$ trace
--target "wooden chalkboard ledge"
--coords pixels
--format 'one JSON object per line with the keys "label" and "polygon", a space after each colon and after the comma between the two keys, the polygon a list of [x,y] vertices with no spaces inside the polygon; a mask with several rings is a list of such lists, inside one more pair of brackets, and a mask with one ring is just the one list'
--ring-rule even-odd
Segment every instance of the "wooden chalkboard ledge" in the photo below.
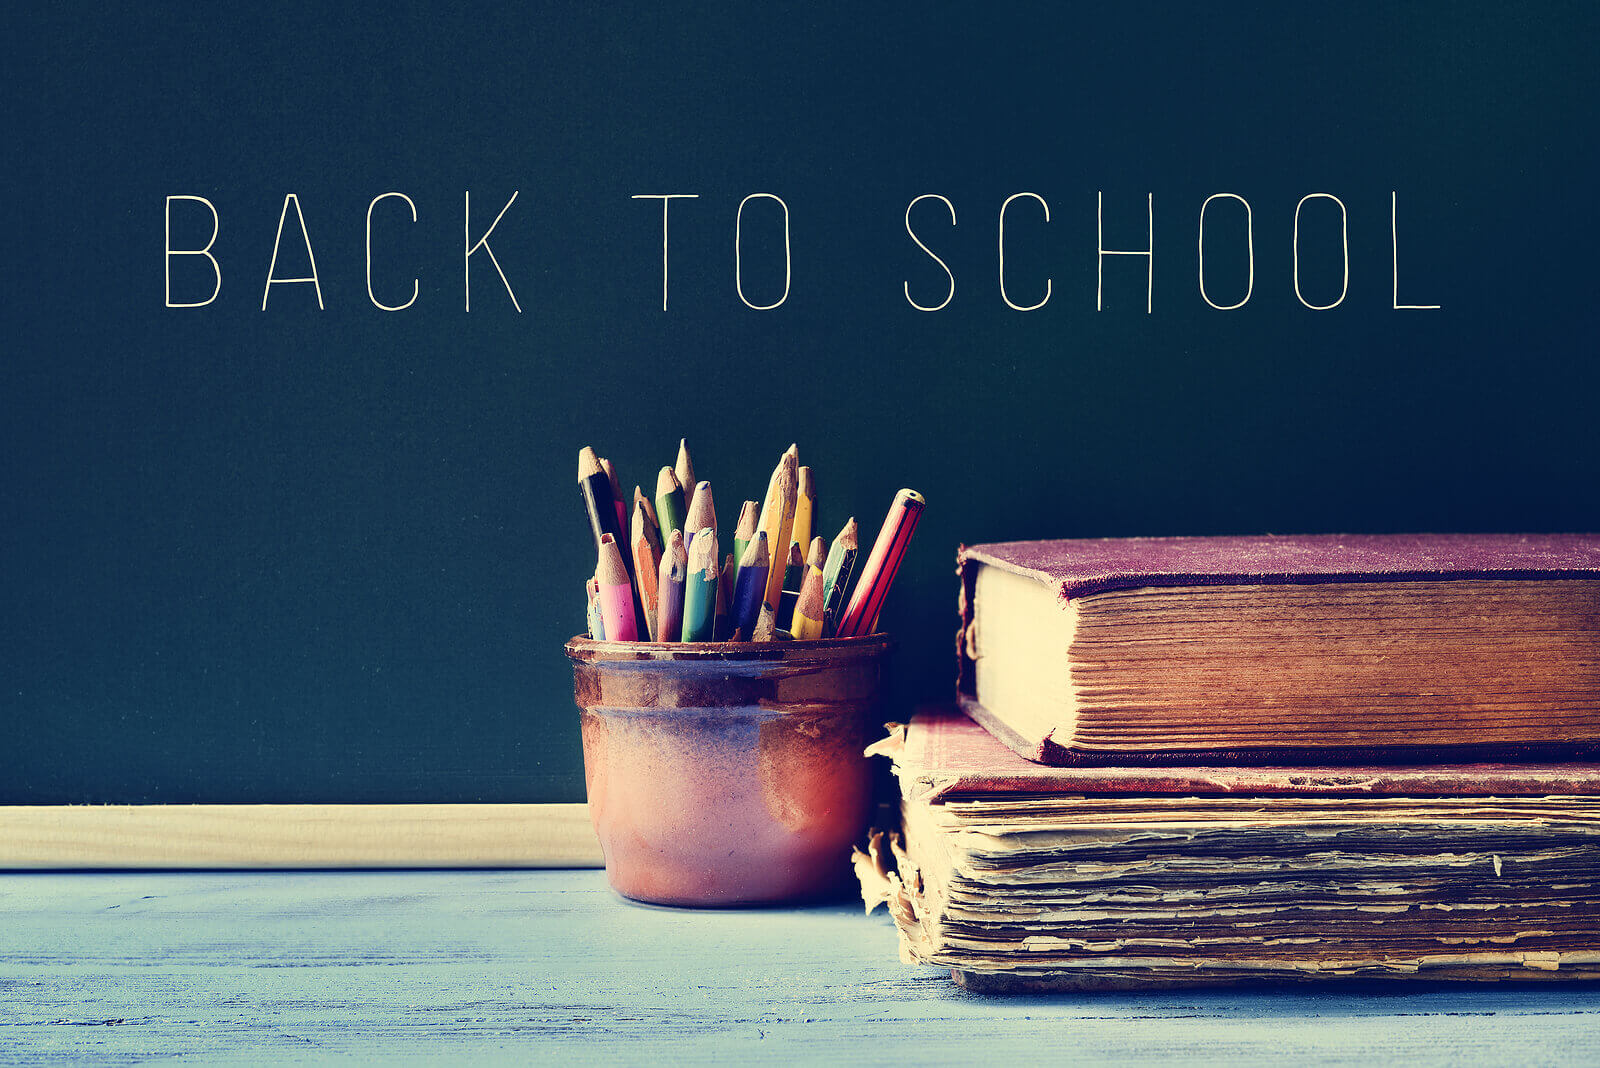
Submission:
{"label": "wooden chalkboard ledge", "polygon": [[0,870],[205,868],[210,869],[382,868],[571,868],[604,866],[599,847],[584,804],[428,804],[362,805],[199,804],[195,805],[0,806]]}

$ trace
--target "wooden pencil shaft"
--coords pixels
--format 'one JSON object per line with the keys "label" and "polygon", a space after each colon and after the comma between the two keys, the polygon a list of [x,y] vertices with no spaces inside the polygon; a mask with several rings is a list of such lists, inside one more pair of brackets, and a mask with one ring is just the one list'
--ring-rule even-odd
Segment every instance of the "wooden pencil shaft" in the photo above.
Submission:
{"label": "wooden pencil shaft", "polygon": [[789,629],[795,640],[817,639],[823,637],[823,570],[817,564],[813,553],[813,561],[808,564]]}
{"label": "wooden pencil shaft", "polygon": [[692,459],[685,439],[680,439],[680,445],[674,469],[675,476],[683,492],[685,508],[691,507],[693,499],[698,490]]}
{"label": "wooden pencil shaft", "polygon": [[664,642],[680,641],[687,562],[682,532],[674,531],[669,539],[661,559],[658,583],[658,606],[656,640]]}
{"label": "wooden pencil shaft", "polygon": [[591,529],[595,546],[597,551],[604,535],[609,534],[620,542],[623,536],[617,511],[611,496],[610,484],[603,471],[579,479],[580,492]]}
{"label": "wooden pencil shaft", "polygon": [[659,549],[660,539],[659,521],[652,501],[644,495],[642,488],[636,485],[634,493],[635,504],[642,504],[651,525],[656,531],[656,539]]}
{"label": "wooden pencil shaft", "polygon": [[656,640],[659,584],[660,550],[658,544],[651,539],[652,528],[640,502],[635,501],[633,521],[633,550],[637,587],[650,640]]}
{"label": "wooden pencil shaft", "polygon": [[768,567],[765,531],[758,531],[747,549],[738,572],[731,611],[735,636],[749,637],[754,631],[764,593]]}
{"label": "wooden pencil shaft", "polygon": [[760,528],[766,535],[769,551],[774,554],[769,570],[763,600],[775,613],[781,595],[786,554],[793,525],[796,497],[796,462],[792,451],[784,454],[773,473],[762,509]]}
{"label": "wooden pencil shaft", "polygon": [[858,553],[858,530],[855,518],[851,516],[835,540],[824,565],[824,601],[823,608],[824,632],[826,636],[832,636],[845,604]]}
{"label": "wooden pencil shaft", "polygon": [[603,616],[600,606],[598,594],[598,583],[592,577],[586,584],[587,613],[586,617],[589,636],[595,640],[605,640],[605,634]]}
{"label": "wooden pencil shaft", "polygon": [[815,483],[812,467],[807,466],[798,468],[797,477],[796,509],[789,543],[799,546],[803,553],[811,542],[815,501]]}
{"label": "wooden pencil shaft", "polygon": [[733,544],[733,554],[735,562],[735,577],[743,560],[751,540],[753,539],[759,523],[759,505],[754,501],[748,500],[743,503],[738,521],[736,525]]}
{"label": "wooden pencil shaft", "polygon": [[773,607],[763,601],[759,608],[757,621],[750,637],[751,641],[761,642],[775,640],[777,636],[775,618],[775,611]]}
{"label": "wooden pencil shaft", "polygon": [[608,479],[620,527],[625,530],[627,525],[627,508],[614,465],[608,458],[599,457],[598,460]]}
{"label": "wooden pencil shaft", "polygon": [[671,468],[663,467],[659,474],[655,500],[658,519],[664,544],[673,531],[682,531],[686,514],[683,490]]}
{"label": "wooden pencil shaft", "polygon": [[717,528],[714,507],[714,499],[709,482],[702,482],[696,487],[692,502],[688,507],[687,516],[685,522],[686,548],[692,552],[694,539],[701,530],[709,529],[715,532]]}
{"label": "wooden pencil shaft", "polygon": [[599,597],[603,622],[607,641],[635,641],[638,637],[632,583],[628,575],[620,549],[613,535],[607,534],[602,537],[597,563],[596,576],[599,586]]}
{"label": "wooden pencil shaft", "polygon": [[732,630],[732,608],[733,594],[738,570],[733,554],[729,553],[726,557],[719,576],[716,605],[715,640],[722,641],[728,640]]}
{"label": "wooden pencil shaft", "polygon": [[688,573],[685,581],[682,634],[684,641],[710,641],[714,639],[717,597],[718,571],[718,550],[715,531],[707,526],[697,532],[688,556]]}
{"label": "wooden pencil shaft", "polygon": [[[631,586],[633,576],[632,553],[622,548],[629,544],[624,515],[614,506],[610,481],[600,461],[591,447],[584,447],[579,454],[579,486],[597,552],[604,534],[611,533],[621,551],[624,567],[629,572]],[[630,594],[636,619],[643,616],[642,605],[636,591]]]}
{"label": "wooden pencil shaft", "polygon": [[778,629],[789,630],[795,603],[798,599],[805,569],[801,546],[797,543],[791,542],[788,549],[787,562],[785,567],[779,604],[775,616],[775,625]]}
{"label": "wooden pencil shaft", "polygon": [[836,634],[840,637],[854,637],[872,633],[883,604],[924,506],[923,498],[914,491],[902,489],[897,495],[889,510],[848,605],[837,626]]}

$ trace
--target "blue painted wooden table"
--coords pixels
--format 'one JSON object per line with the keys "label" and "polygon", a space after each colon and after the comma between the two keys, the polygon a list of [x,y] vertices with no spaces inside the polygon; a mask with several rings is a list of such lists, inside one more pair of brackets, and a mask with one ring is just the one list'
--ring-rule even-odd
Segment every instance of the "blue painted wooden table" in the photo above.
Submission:
{"label": "blue painted wooden table", "polygon": [[689,1062],[733,1058],[903,1064],[998,1064],[1043,1054],[1103,1061],[1401,1061],[1413,1063],[1600,1063],[1600,988],[1560,985],[1421,989],[1373,986],[1340,989],[1001,998],[966,995],[941,972],[899,964],[891,924],[847,904],[782,911],[689,912],[629,904],[610,893],[598,871],[38,874],[0,876],[0,1062],[71,1057],[112,1064],[179,1057],[199,1061],[552,1057],[562,1061]]}

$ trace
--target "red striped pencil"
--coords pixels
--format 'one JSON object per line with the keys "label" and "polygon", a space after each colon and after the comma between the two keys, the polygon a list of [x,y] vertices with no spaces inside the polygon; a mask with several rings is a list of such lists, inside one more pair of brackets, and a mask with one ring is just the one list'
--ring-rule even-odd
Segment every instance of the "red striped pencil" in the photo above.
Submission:
{"label": "red striped pencil", "polygon": [[874,632],[884,602],[895,578],[925,504],[924,498],[914,490],[902,489],[896,495],[847,607],[836,628],[836,637],[866,636]]}

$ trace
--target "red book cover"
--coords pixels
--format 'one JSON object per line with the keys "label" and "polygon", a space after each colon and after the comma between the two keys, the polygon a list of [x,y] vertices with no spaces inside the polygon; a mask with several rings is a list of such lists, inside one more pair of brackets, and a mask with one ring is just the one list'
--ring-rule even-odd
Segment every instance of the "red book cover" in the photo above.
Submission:
{"label": "red book cover", "polygon": [[[1047,732],[1022,730],[978,701],[973,654],[974,591],[980,564],[1022,576],[1055,590],[1062,604],[1106,592],[1151,587],[1320,585],[1334,583],[1446,582],[1456,580],[1600,580],[1600,534],[1333,534],[1329,535],[1070,539],[961,546],[958,555],[961,624],[957,637],[959,705],[1020,755],[1048,764],[1109,763],[1194,763],[1194,752],[1150,750],[1133,753],[1101,753],[1077,748]],[[1576,739],[1569,744],[1458,745],[1219,748],[1210,757],[1220,763],[1372,763],[1442,759],[1527,758],[1588,755],[1597,749],[1591,739]]]}

